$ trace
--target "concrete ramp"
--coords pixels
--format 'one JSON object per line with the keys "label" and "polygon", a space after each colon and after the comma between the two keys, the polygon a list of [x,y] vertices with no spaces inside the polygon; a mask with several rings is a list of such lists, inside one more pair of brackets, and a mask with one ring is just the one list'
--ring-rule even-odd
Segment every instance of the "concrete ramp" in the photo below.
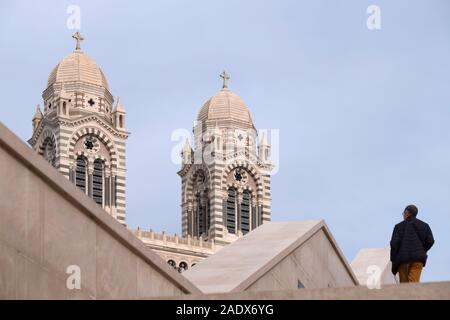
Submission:
{"label": "concrete ramp", "polygon": [[262,225],[242,238],[227,246],[199,263],[193,268],[182,274],[193,283],[204,293],[276,290],[311,288],[346,287],[358,285],[358,281],[323,220],[319,221],[271,222]]}
{"label": "concrete ramp", "polygon": [[99,299],[122,298],[130,299],[163,295],[168,296],[200,292],[194,285],[184,278],[124,227],[24,143],[2,124],[0,125],[0,299]]}

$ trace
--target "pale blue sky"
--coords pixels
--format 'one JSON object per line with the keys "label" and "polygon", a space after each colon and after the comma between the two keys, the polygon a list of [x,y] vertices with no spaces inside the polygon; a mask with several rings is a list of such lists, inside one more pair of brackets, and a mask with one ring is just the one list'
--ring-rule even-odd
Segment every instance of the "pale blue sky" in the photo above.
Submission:
{"label": "pale blue sky", "polygon": [[[215,0],[167,1],[0,1],[0,86],[2,101],[0,120],[25,141],[31,134],[31,119],[50,72],[58,61],[73,50],[72,30],[66,28],[66,7],[72,3],[81,6],[81,32],[86,39],[82,45],[83,50],[98,62],[107,76],[113,95],[120,96],[127,110],[127,126],[131,134],[128,145],[127,223],[132,227],[152,228],[157,231],[180,232],[180,180],[176,173],[179,167],[171,162],[171,132],[178,128],[190,129],[202,103],[220,88],[219,74],[224,68],[231,74],[230,89],[242,97],[251,110],[256,128],[280,128],[280,155],[279,172],[272,178],[273,220],[295,220],[324,218],[350,262],[360,248],[388,246],[394,223],[400,222],[403,208],[410,203],[418,204],[420,217],[431,225],[437,240],[422,278],[427,281],[450,280],[450,129],[450,0],[395,1],[336,0],[322,1],[277,0],[265,1],[219,1]],[[382,30],[370,32],[366,27],[366,9],[372,3],[381,7]]]}

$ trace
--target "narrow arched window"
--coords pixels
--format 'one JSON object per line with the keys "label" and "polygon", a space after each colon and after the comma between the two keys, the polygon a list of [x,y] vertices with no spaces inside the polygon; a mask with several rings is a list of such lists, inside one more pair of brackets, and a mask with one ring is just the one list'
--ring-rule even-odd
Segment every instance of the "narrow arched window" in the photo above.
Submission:
{"label": "narrow arched window", "polygon": [[176,268],[176,262],[175,261],[170,259],[170,260],[167,261],[168,264],[174,268]]}
{"label": "narrow arched window", "polygon": [[63,102],[63,113],[65,116],[67,112],[66,103],[67,102]]}
{"label": "narrow arched window", "polygon": [[54,165],[55,157],[55,148],[51,138],[47,137],[44,142],[42,148],[42,153],[45,160],[47,160],[50,164]]}
{"label": "narrow arched window", "polygon": [[77,158],[76,170],[76,174],[75,178],[76,186],[80,188],[83,192],[86,192],[86,172],[87,162],[85,158],[81,156]]}
{"label": "narrow arched window", "polygon": [[181,273],[187,270],[188,268],[188,266],[186,262],[182,261],[183,262],[180,262],[179,266],[178,271]]}
{"label": "narrow arched window", "polygon": [[208,222],[209,224],[208,218],[209,212],[207,203],[205,199],[202,199],[200,195],[198,195],[197,198],[197,205],[198,227],[198,235],[199,237],[203,235],[203,234],[207,235],[208,227]]}
{"label": "narrow arched window", "polygon": [[229,233],[236,233],[236,191],[233,187],[228,190],[228,196],[226,206],[226,226]]}
{"label": "narrow arched window", "polygon": [[123,116],[121,115],[119,115],[119,127],[122,128],[123,126]]}
{"label": "narrow arched window", "polygon": [[97,158],[94,162],[93,180],[92,184],[93,190],[92,188],[92,193],[93,199],[98,205],[103,206],[103,182],[104,168],[103,161]]}
{"label": "narrow arched window", "polygon": [[241,225],[241,230],[243,234],[249,233],[250,229],[250,211],[251,205],[250,207],[251,200],[251,196],[250,192],[247,190],[243,192],[243,195],[241,207],[241,217],[240,221]]}

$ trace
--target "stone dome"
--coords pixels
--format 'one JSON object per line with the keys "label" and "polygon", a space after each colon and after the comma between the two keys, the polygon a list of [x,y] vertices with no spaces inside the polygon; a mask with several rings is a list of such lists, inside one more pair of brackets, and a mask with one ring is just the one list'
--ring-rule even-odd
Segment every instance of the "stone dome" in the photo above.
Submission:
{"label": "stone dome", "polygon": [[253,128],[253,123],[250,112],[244,102],[239,96],[225,88],[223,88],[214,96],[207,100],[200,110],[197,117],[197,121],[217,120],[234,120],[245,124]]}
{"label": "stone dome", "polygon": [[62,82],[83,82],[103,87],[109,90],[109,87],[105,76],[100,68],[94,60],[89,57],[80,50],[76,50],[62,59],[56,66],[51,73],[48,79],[47,86],[48,87],[55,83]]}

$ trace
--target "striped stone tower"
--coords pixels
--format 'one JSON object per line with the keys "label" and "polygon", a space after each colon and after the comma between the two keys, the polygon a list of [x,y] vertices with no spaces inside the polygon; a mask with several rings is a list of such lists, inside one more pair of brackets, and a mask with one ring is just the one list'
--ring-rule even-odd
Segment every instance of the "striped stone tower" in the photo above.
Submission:
{"label": "striped stone tower", "polygon": [[80,43],[83,39],[78,32],[73,37],[76,41],[76,49],[58,63],[49,76],[47,86],[43,93],[43,113],[38,105],[32,121],[33,125],[33,134],[29,142],[33,149],[40,154],[66,177],[73,182],[84,192],[120,222],[125,224],[125,211],[126,165],[125,160],[126,140],[129,134],[125,128],[125,110],[119,101],[115,104],[104,74],[97,64],[81,50]]}
{"label": "striped stone tower", "polygon": [[271,215],[270,175],[273,168],[270,158],[270,146],[265,136],[257,143],[257,133],[249,111],[242,99],[228,89],[229,76],[224,71],[221,75],[223,82],[222,89],[205,103],[198,113],[197,121],[194,127],[194,148],[187,140],[182,152],[182,168],[178,173],[182,180],[182,228],[183,236],[200,237],[205,240],[213,240],[218,244],[225,244],[231,242],[265,222],[270,221]]}

